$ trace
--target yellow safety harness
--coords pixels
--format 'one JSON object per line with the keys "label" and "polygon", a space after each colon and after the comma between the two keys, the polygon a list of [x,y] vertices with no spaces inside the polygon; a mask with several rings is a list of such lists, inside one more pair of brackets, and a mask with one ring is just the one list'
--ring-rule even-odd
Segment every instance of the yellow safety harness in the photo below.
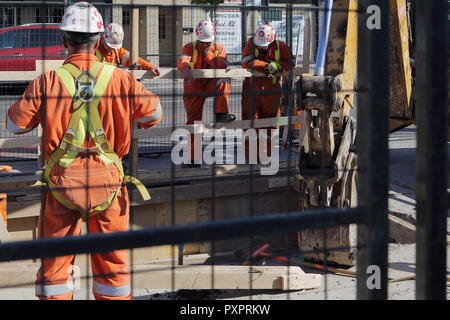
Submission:
{"label": "yellow safety harness", "polygon": [[[276,48],[275,55],[275,62],[279,63],[280,59],[281,59],[280,50],[279,42],[280,41],[276,40],[277,50]],[[255,47],[255,57],[258,58],[259,56],[259,51],[257,47]],[[273,83],[274,85],[277,81],[278,80],[278,76],[273,76]]]}
{"label": "yellow safety harness", "polygon": [[[197,40],[192,42],[193,48],[193,53],[191,61],[189,64],[192,70],[193,69],[196,67],[194,67],[198,57],[198,51],[196,47]],[[218,49],[214,50],[214,54],[217,58],[218,55]],[[214,45],[214,41],[212,44]]]}
{"label": "yellow safety harness", "polygon": [[96,51],[96,56],[99,61],[103,63],[116,66],[120,66],[121,62],[120,57],[118,53],[117,49],[114,49],[113,51],[117,61],[117,63],[113,63],[106,61],[105,57],[104,56],[100,51],[98,48]]}
{"label": "yellow safety harness", "polygon": [[[45,164],[43,176],[47,186],[51,188],[52,195],[63,205],[69,209],[79,211],[84,220],[89,216],[90,212],[85,212],[80,208],[66,200],[57,190],[54,190],[55,186],[50,178],[50,174],[55,165],[58,164],[63,167],[68,167],[81,152],[95,152],[106,165],[113,163],[118,168],[122,182],[135,184],[138,190],[141,194],[144,200],[149,200],[150,196],[145,186],[136,178],[124,174],[123,166],[121,160],[118,156],[110,147],[102,125],[102,122],[98,110],[98,106],[114,71],[115,66],[95,62],[88,72],[83,72],[71,64],[66,64],[56,70],[56,72],[73,98],[73,112],[67,129],[59,146],[51,155]],[[103,211],[108,208],[120,192],[121,182],[116,190],[108,200],[92,209],[93,214]],[[88,148],[83,147],[85,137],[88,131],[96,147]]]}

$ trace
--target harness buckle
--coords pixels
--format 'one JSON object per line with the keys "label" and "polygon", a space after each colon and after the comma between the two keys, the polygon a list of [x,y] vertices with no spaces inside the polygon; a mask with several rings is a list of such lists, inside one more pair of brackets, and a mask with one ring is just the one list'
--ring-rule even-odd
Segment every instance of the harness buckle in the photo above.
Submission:
{"label": "harness buckle", "polygon": [[96,79],[90,73],[86,72],[82,72],[82,74],[76,79],[75,80],[77,90],[76,93],[76,97],[82,101],[82,102],[87,103],[93,100],[95,96],[94,93],[94,88],[96,83]]}

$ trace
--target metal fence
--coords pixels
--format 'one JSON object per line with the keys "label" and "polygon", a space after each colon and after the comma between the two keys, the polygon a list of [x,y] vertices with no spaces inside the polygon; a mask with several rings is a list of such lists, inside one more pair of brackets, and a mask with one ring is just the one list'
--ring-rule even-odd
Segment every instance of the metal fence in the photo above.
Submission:
{"label": "metal fence", "polygon": [[[371,4],[380,8],[381,26],[388,26],[389,2],[381,0],[360,0],[358,12],[358,67],[357,71],[358,123],[357,153],[358,157],[358,205],[353,207],[345,206],[340,208],[318,207],[313,210],[302,210],[289,207],[262,215],[256,214],[261,181],[252,165],[241,172],[225,176],[217,176],[218,164],[203,168],[209,172],[202,176],[179,175],[181,168],[171,163],[163,180],[143,179],[144,185],[164,188],[169,219],[165,226],[108,234],[90,234],[78,237],[50,238],[0,244],[0,262],[45,258],[76,254],[100,253],[112,250],[145,248],[172,244],[173,259],[167,268],[173,271],[172,284],[175,289],[175,256],[182,265],[184,244],[208,242],[212,265],[211,289],[215,288],[214,275],[218,265],[215,248],[217,241],[247,237],[248,251],[252,252],[257,241],[254,237],[272,234],[288,234],[308,229],[321,229],[324,235],[323,244],[315,253],[324,253],[325,297],[327,292],[326,277],[332,268],[327,261],[327,252],[352,249],[353,247],[328,247],[326,229],[357,223],[357,299],[386,299],[388,278],[388,171],[389,57],[388,46],[389,28],[370,29],[365,26],[369,15],[366,10]],[[447,1],[423,1],[417,3],[416,20],[417,32],[416,107],[418,134],[418,165],[417,298],[445,299],[446,213],[447,202],[446,177],[447,156],[446,152],[447,122],[447,67],[446,43],[434,32],[435,28],[447,31]],[[180,45],[193,40],[193,25],[209,11],[216,15],[228,7],[137,5],[133,6],[97,4],[107,21],[114,21],[117,14],[125,27],[131,28],[133,9],[138,8],[141,19],[156,10],[158,19],[151,19],[149,24],[141,23],[140,44],[140,52],[159,65],[173,67],[179,53]],[[298,15],[323,10],[315,7],[296,7],[289,5],[277,8],[234,6],[227,9],[241,13],[241,23],[234,32],[240,28],[240,39],[235,41],[238,48],[261,20],[274,24],[286,22],[286,40],[292,50],[295,29],[292,25]],[[160,96],[166,115],[160,126],[174,129],[185,124],[181,81],[175,77],[170,80],[143,80],[145,87]],[[243,187],[242,197],[248,200],[240,209],[240,213],[226,219],[218,216],[217,198],[227,181],[236,181],[236,188]],[[206,220],[189,223],[181,223],[184,212],[178,209],[178,202],[190,198],[179,191],[186,185],[189,189],[183,193],[201,193],[209,206],[209,215]],[[283,182],[285,198],[280,198],[280,208],[293,200],[294,185],[296,177],[305,172],[296,168],[298,154],[289,147],[285,154],[286,168],[277,175]],[[167,152],[174,146],[168,137],[140,138],[139,154]],[[239,119],[242,78],[233,79],[230,109]],[[371,265],[380,269],[380,287],[375,289],[367,286]],[[292,241],[288,239],[284,242],[287,264],[294,264]],[[290,97],[285,112],[290,127],[296,102]],[[25,12],[34,12],[30,3],[14,4],[14,13],[20,8],[22,20]],[[19,190],[12,188],[3,191],[9,196],[37,193],[31,189]],[[38,7],[44,15],[58,17],[62,12],[43,5]],[[3,114],[15,97],[1,96]],[[131,190],[132,213],[131,218],[133,225],[133,212],[141,202]],[[206,106],[204,122],[212,122],[211,101]],[[158,48],[141,38],[152,33],[158,41]],[[152,269],[136,269],[131,258],[132,277]],[[192,21],[191,25],[177,25],[175,16]],[[238,51],[229,53],[237,67],[241,58]],[[18,151],[8,150],[13,156],[1,153],[4,160],[17,158]],[[26,22],[8,18],[2,23],[13,24]],[[327,175],[323,161],[318,175]],[[311,42],[315,43],[318,35],[311,32]],[[316,56],[314,43],[311,47],[311,58]],[[426,23],[429,16],[433,17],[434,26]],[[255,119],[250,125],[253,129],[257,123]],[[293,88],[282,91],[289,95]],[[21,159],[27,157],[21,149]],[[101,275],[87,275],[87,279]],[[293,73],[286,78],[292,81]]]}

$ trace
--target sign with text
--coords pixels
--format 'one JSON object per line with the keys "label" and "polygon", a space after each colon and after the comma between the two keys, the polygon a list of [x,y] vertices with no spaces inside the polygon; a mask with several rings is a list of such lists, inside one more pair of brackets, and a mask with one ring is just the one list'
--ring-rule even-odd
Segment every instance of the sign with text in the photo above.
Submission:
{"label": "sign with text", "polygon": [[[295,58],[297,48],[297,44],[299,45],[297,54],[299,57],[303,55],[303,44],[304,34],[305,18],[303,14],[301,15],[293,15],[293,19],[292,24],[293,25],[292,32],[292,45],[291,50]],[[286,17],[287,16],[283,15],[281,21],[271,21],[270,24],[276,31],[277,39],[286,42]]]}
{"label": "sign with text", "polygon": [[240,10],[216,10],[216,37],[215,41],[221,44],[225,47],[228,54],[241,54],[242,52],[241,33],[242,35],[241,24],[241,14]]}

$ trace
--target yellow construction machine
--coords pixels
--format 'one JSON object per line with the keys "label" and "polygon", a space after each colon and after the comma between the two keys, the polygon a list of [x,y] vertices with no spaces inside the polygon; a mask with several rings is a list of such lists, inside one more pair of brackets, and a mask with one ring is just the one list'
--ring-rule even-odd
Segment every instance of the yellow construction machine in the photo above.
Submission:
{"label": "yellow construction machine", "polygon": [[[321,53],[320,43],[315,75],[303,74],[296,83],[295,89],[297,109],[304,112],[306,129],[303,141],[299,150],[298,178],[299,206],[303,211],[318,208],[330,208],[355,207],[357,200],[356,182],[357,176],[357,158],[354,145],[356,136],[356,120],[351,113],[352,108],[357,107],[357,92],[355,92],[355,81],[357,61],[358,25],[358,0],[325,1],[333,10],[329,14],[328,37],[321,32],[320,41],[325,43],[325,50]],[[414,106],[412,102],[413,79],[410,55],[411,33],[410,0],[391,0],[390,5],[390,37],[389,44],[390,60],[389,64],[390,84],[390,104],[389,127],[391,133],[414,123]],[[353,265],[355,261],[356,229],[352,226],[344,226],[325,230],[311,230],[298,232],[298,240],[300,249],[308,260],[324,261],[325,257],[329,263],[344,265]],[[325,241],[327,248],[350,247],[346,249],[324,251]],[[324,22],[327,18],[327,9],[324,13]]]}

